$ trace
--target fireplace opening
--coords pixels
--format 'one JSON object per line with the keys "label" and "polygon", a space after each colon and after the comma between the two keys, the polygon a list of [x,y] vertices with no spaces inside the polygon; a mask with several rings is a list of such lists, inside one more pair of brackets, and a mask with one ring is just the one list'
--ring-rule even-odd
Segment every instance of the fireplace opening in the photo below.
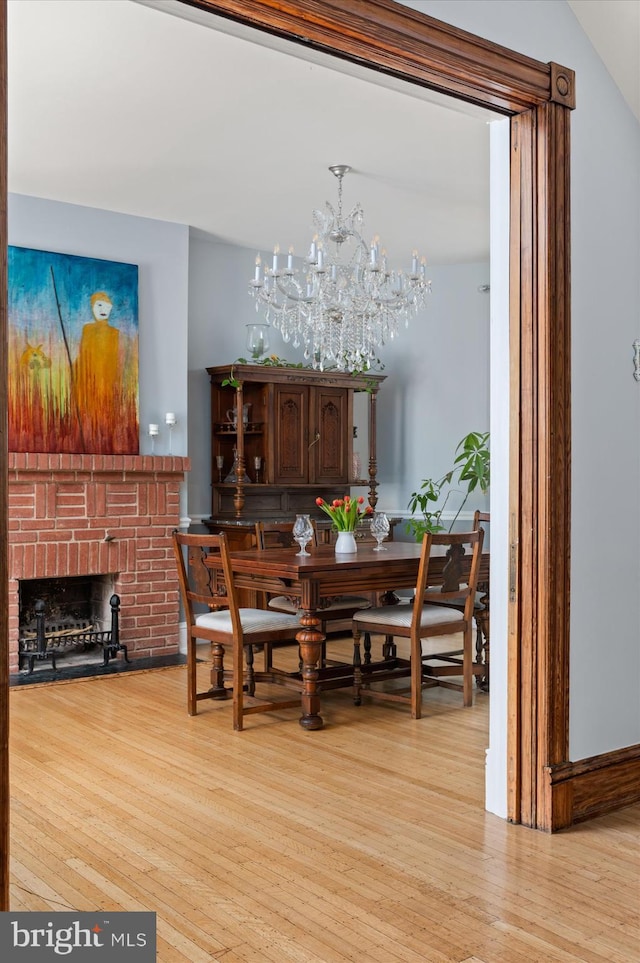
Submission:
{"label": "fireplace opening", "polygon": [[96,655],[101,656],[104,666],[121,650],[128,663],[126,647],[119,642],[119,597],[113,593],[116,575],[110,575],[23,580],[19,581],[19,638],[18,643],[19,669],[32,673],[36,662],[48,662],[53,669],[58,670],[58,660],[62,659],[64,665],[97,662]]}

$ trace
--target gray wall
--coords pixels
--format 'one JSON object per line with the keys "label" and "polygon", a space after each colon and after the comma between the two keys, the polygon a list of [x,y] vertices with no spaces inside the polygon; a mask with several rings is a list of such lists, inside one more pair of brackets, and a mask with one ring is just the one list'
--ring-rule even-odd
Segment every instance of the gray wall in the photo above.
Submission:
{"label": "gray wall", "polygon": [[164,421],[166,412],[175,412],[178,420],[171,439],[172,453],[178,455],[187,455],[187,325],[188,287],[188,227],[180,225],[32,197],[12,194],[9,198],[8,220],[10,244],[62,253],[121,261],[139,265],[139,354],[140,450],[142,454],[152,452],[147,428],[150,423],[160,423],[160,434],[155,443],[155,454],[168,454],[170,439]]}
{"label": "gray wall", "polygon": [[[479,285],[488,283],[488,263],[453,266],[430,266],[433,289],[427,308],[379,352],[386,378],[380,393],[378,420],[379,508],[393,514],[407,514],[408,495],[420,484],[422,477],[440,475],[451,467],[456,444],[468,431],[489,429],[489,296],[478,292]],[[189,361],[189,448],[193,463],[189,485],[189,515],[194,518],[210,515],[209,385],[205,367],[230,363],[246,354],[244,325],[257,319],[247,282],[252,275],[255,251],[206,239],[200,234],[191,237],[190,254]],[[270,351],[289,361],[301,361],[302,357],[273,330]],[[366,418],[356,417],[360,424],[358,447],[366,467]],[[454,511],[460,496],[453,496],[447,507]],[[483,499],[467,508],[484,507]]]}
{"label": "gray wall", "polygon": [[[211,515],[210,424],[210,400],[209,381],[205,369],[212,366],[230,364],[239,356],[246,356],[246,325],[256,319],[255,309],[248,293],[248,278],[252,276],[255,251],[221,243],[198,232],[192,234],[190,245],[189,288],[189,332],[188,387],[190,416],[189,423],[189,448],[192,460],[192,468],[188,482],[188,508],[190,517],[197,519]],[[273,351],[281,353],[274,345]]]}
{"label": "gray wall", "polygon": [[[576,759],[640,743],[640,553],[640,385],[633,378],[632,343],[640,334],[640,127],[565,0],[422,0],[406,5],[545,62],[553,61],[576,70],[577,108],[572,114],[571,147],[572,173],[572,466],[570,755]],[[612,502],[625,531],[613,524]]]}

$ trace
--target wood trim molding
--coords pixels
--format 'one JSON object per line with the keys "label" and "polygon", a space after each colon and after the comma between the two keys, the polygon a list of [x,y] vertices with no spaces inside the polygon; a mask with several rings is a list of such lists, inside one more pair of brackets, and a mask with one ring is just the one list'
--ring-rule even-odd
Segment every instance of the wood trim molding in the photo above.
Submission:
{"label": "wood trim molding", "polygon": [[[536,535],[538,644],[537,649],[537,686],[544,695],[544,702],[538,697],[536,772],[569,759],[569,628],[571,440],[570,337],[570,198],[569,165],[570,150],[569,111],[560,104],[550,103],[537,109],[538,173],[538,193],[547,197],[547,209],[540,209],[537,227],[538,264],[537,283],[538,320],[537,325],[538,462]],[[536,826],[550,830],[554,828],[553,801],[544,780],[538,780]]]}
{"label": "wood trim molding", "polygon": [[553,801],[554,829],[566,828],[573,823],[589,819],[640,801],[640,744],[577,761],[546,767],[545,772]]}
{"label": "wood trim molding", "polygon": [[551,829],[554,825],[552,791],[540,774],[546,766],[568,759],[570,518],[571,395],[570,391],[569,112],[564,106],[548,103],[512,119],[512,225],[515,220],[520,232],[512,237],[512,278],[519,278],[519,315],[512,304],[512,361],[519,364],[511,379],[520,381],[516,402],[520,410],[518,479],[512,479],[512,501],[520,500],[519,536],[520,605],[510,637],[517,650],[511,653],[510,693],[518,693],[520,741],[510,732],[510,747],[520,756],[519,785],[512,788],[510,818],[538,828]]}
{"label": "wood trim molding", "polygon": [[575,75],[574,71],[570,70],[551,61],[549,65],[551,73],[550,100],[555,103],[574,109],[576,104],[575,91]]}
{"label": "wood trim molding", "polygon": [[536,460],[537,456],[536,410],[534,403],[537,372],[535,353],[536,287],[535,212],[534,196],[536,113],[533,109],[514,117],[511,124],[510,353],[512,423],[511,428],[510,461],[512,468],[510,479],[510,574],[508,628],[509,651],[508,666],[508,760],[508,816],[511,821],[535,826],[536,747],[537,729],[537,704],[532,695],[536,688],[537,622],[535,616],[535,601],[537,597],[537,572],[535,564],[535,529],[530,522],[537,514]]}
{"label": "wood trim molding", "polygon": [[183,3],[364,65],[468,101],[511,114],[552,99],[552,68],[556,68],[561,87],[568,86],[566,97],[573,97],[573,71],[540,62],[389,0],[261,0],[179,0]]}

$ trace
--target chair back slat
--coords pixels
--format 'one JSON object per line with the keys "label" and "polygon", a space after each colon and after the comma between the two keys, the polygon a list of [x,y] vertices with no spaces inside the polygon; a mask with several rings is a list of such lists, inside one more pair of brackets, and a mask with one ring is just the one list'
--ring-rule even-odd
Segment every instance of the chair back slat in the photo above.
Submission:
{"label": "chair back slat", "polygon": [[189,593],[194,601],[209,604],[213,598],[217,600],[216,604],[220,606],[226,605],[226,591],[219,575],[221,571],[221,564],[214,568],[219,554],[219,547],[207,546],[200,544],[188,545],[187,554],[187,571],[189,583]]}
{"label": "chair back slat", "polygon": [[490,531],[490,520],[491,522],[490,512],[477,510],[474,512],[473,523],[473,529],[483,528],[485,535],[484,534],[483,550],[486,552],[490,551],[490,539],[489,535]]}
{"label": "chair back slat", "polygon": [[237,648],[241,650],[243,643],[244,635],[241,621],[239,613],[239,606],[237,593],[230,558],[230,554],[227,539],[223,533],[218,536],[220,540],[219,545],[222,564],[223,575],[227,593],[227,601],[232,623],[234,638],[238,644]]}
{"label": "chair back slat", "polygon": [[[467,622],[473,617],[473,613],[484,534],[481,526],[472,531],[460,533],[426,533],[423,538],[422,548],[414,601],[414,622],[419,624],[422,607],[426,602],[436,602],[455,601],[464,606],[464,618]],[[427,590],[429,583],[429,567],[434,547],[445,548],[448,560],[443,570],[443,588]],[[467,546],[471,551],[471,559],[469,573],[463,583],[460,579],[460,563],[466,552]]]}
{"label": "chair back slat", "polygon": [[203,605],[212,610],[229,609],[235,636],[242,641],[242,628],[238,612],[237,598],[231,570],[227,540],[225,534],[213,535],[182,534],[174,531],[173,541],[182,601],[190,626],[195,623],[194,605]]}

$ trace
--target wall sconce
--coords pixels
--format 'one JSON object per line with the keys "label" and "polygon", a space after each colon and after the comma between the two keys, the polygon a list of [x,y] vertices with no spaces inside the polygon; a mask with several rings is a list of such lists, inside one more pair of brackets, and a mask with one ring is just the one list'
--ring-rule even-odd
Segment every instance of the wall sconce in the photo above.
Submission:
{"label": "wall sconce", "polygon": [[169,429],[169,454],[172,455],[172,432],[176,425],[177,421],[175,413],[171,412],[167,412],[165,416],[165,422]]}
{"label": "wall sconce", "polygon": [[151,439],[151,453],[154,454],[155,448],[155,440],[159,433],[159,425],[151,423],[148,427],[148,433]]}

